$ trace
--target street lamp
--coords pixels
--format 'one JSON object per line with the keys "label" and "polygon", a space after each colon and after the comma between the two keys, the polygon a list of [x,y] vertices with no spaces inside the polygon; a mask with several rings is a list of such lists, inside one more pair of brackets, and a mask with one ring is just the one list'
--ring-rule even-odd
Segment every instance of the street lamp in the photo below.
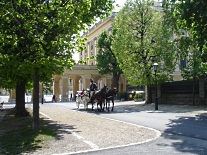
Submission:
{"label": "street lamp", "polygon": [[44,87],[42,82],[42,105],[43,103],[44,97],[43,92],[44,94],[43,90],[43,86]]}
{"label": "street lamp", "polygon": [[158,63],[155,62],[153,65],[154,70],[155,74],[156,86],[156,92],[155,105],[155,110],[158,110],[158,101],[157,88],[157,82],[156,73],[158,69]]}

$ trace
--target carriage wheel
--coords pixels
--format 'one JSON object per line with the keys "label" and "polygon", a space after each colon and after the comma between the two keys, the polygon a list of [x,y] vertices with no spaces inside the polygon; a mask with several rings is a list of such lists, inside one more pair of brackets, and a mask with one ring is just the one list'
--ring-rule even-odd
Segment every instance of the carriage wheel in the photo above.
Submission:
{"label": "carriage wheel", "polygon": [[76,104],[78,110],[79,108],[79,104],[80,104],[77,98],[76,99]]}
{"label": "carriage wheel", "polygon": [[79,109],[79,104],[80,106],[79,102],[75,103],[77,104],[77,109]]}

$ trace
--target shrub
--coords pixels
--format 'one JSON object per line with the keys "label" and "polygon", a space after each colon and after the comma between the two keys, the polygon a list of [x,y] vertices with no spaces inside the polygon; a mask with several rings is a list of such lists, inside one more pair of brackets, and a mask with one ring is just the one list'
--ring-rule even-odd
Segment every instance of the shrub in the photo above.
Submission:
{"label": "shrub", "polygon": [[117,99],[122,100],[120,99],[125,98],[125,93],[127,92],[124,91],[120,91],[122,92],[118,92],[117,95]]}
{"label": "shrub", "polygon": [[143,98],[143,94],[139,93],[137,93],[134,95],[134,99],[142,99]]}

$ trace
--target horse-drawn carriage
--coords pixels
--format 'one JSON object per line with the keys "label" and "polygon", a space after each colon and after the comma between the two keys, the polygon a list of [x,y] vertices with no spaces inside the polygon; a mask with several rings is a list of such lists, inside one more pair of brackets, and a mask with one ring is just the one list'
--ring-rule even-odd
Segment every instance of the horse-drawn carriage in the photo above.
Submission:
{"label": "horse-drawn carriage", "polygon": [[[90,96],[90,90],[88,89],[84,92],[86,93],[81,94],[81,91],[78,91],[78,94],[76,96],[76,104],[79,109],[81,103],[82,104],[83,104],[85,110],[88,109],[88,105],[91,104],[92,106],[92,111],[94,107],[94,104],[97,104],[97,109],[101,111],[104,111],[105,106],[107,111],[108,110],[109,112],[110,105],[110,101],[112,101],[112,107],[111,111],[113,111],[114,105],[114,99],[117,93],[117,88],[109,89],[109,91],[105,85],[101,90],[94,91],[91,97]],[[98,107],[99,105],[100,109]]]}
{"label": "horse-drawn carriage", "polygon": [[84,89],[85,93],[83,94],[81,94],[81,91],[77,91],[76,98],[76,105],[79,110],[80,104],[83,104],[85,111],[88,107],[88,103],[90,100],[90,92],[87,88],[86,92]]}

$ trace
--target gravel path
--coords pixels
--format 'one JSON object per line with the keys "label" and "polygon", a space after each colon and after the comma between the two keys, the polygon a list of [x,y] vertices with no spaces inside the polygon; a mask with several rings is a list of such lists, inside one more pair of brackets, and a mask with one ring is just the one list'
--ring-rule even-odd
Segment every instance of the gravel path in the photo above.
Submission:
{"label": "gravel path", "polygon": [[56,140],[48,142],[48,147],[29,154],[37,155],[41,154],[45,155],[56,154],[73,154],[73,152],[101,149],[115,147],[119,147],[127,145],[132,145],[147,142],[152,140],[160,136],[160,134],[158,131],[140,126],[135,125],[117,121],[107,119],[92,115],[58,107],[52,106],[41,106],[40,111],[46,118],[51,120],[55,123],[57,123],[61,126],[61,130],[60,130]]}
{"label": "gravel path", "polygon": [[[129,145],[139,144],[153,140],[160,136],[160,132],[155,130],[136,125],[126,123],[108,119],[87,113],[83,113],[78,111],[74,111],[56,106],[49,106],[45,104],[40,106],[40,112],[44,117],[58,128],[58,134],[55,140],[47,141],[47,144],[41,149],[34,152],[23,153],[30,155],[35,155],[68,154],[74,154],[78,152],[82,152],[92,150],[103,149],[108,148],[119,147]],[[177,105],[159,105],[159,111],[175,113],[182,113],[203,114],[207,114],[207,106]],[[150,104],[146,105],[142,104],[132,101],[126,102],[117,102],[115,106],[120,106],[119,109],[126,104],[129,109],[133,110],[137,108],[141,111],[148,111],[154,109],[154,104]],[[0,122],[3,118],[4,114],[4,109],[0,114]]]}

